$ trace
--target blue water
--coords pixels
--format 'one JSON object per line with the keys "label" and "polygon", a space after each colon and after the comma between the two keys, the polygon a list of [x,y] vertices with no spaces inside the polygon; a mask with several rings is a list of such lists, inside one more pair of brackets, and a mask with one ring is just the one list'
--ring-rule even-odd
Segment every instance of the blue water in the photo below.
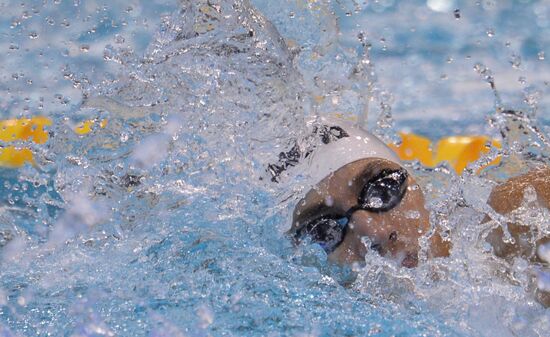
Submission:
{"label": "blue water", "polygon": [[[449,260],[429,262],[413,270],[399,270],[374,255],[364,268],[354,272],[328,265],[323,251],[315,246],[293,247],[284,235],[301,186],[292,183],[270,184],[264,168],[301,133],[304,115],[341,113],[349,116],[367,113],[368,127],[386,140],[394,139],[398,130],[410,130],[435,139],[452,134],[487,134],[498,138],[503,125],[496,112],[502,109],[523,110],[534,127],[549,134],[550,8],[548,1],[374,1],[366,3],[349,1],[119,1],[9,1],[0,3],[0,42],[5,54],[0,69],[0,108],[2,118],[43,115],[54,119],[47,145],[23,144],[34,148],[36,165],[0,171],[0,336],[355,336],[544,335],[550,328],[548,309],[541,308],[527,291],[532,270],[515,260],[509,280],[497,274],[502,265],[493,261],[478,239],[483,199],[493,186],[490,179],[504,174],[498,168],[484,176],[458,177],[444,167],[434,171],[411,165],[424,186],[432,213],[442,225],[456,230],[456,248]],[[519,148],[548,164],[548,139],[531,133],[502,153],[506,158]],[[81,120],[107,118],[108,125],[82,137],[71,130]],[[549,230],[548,217],[539,212],[541,229]],[[459,199],[465,207],[454,207]]]}

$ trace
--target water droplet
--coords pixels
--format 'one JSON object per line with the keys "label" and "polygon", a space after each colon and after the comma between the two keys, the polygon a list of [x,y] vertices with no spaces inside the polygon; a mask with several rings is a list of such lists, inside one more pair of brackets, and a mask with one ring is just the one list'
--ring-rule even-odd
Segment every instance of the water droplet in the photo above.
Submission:
{"label": "water droplet", "polygon": [[415,210],[411,210],[406,212],[405,213],[405,217],[408,219],[419,219],[420,217],[420,212],[419,212]]}
{"label": "water droplet", "polygon": [[12,29],[20,25],[21,23],[21,21],[17,19],[15,19],[11,22],[10,27]]}
{"label": "water droplet", "polygon": [[121,44],[125,42],[125,40],[124,36],[120,35],[121,34],[116,34],[115,37],[115,43],[120,44]]}
{"label": "water droplet", "polygon": [[37,39],[39,36],[37,32],[32,32],[30,33],[29,34],[29,38],[32,39]]}
{"label": "water droplet", "polygon": [[291,19],[295,18],[295,14],[292,10],[289,14],[289,16]]}
{"label": "water droplet", "polygon": [[84,45],[80,46],[80,48],[81,52],[85,53],[89,52],[90,48],[90,46],[88,45]]}
{"label": "water droplet", "polygon": [[550,243],[548,243],[544,245],[540,245],[538,248],[538,254],[540,258],[548,262],[550,262]]}
{"label": "water droplet", "polygon": [[455,9],[453,13],[454,13],[455,20],[456,18],[457,20],[461,18],[461,16],[460,9]]}
{"label": "water droplet", "polygon": [[448,57],[446,61],[446,62],[450,64],[451,63],[455,60],[451,57]]}
{"label": "water droplet", "polygon": [[540,272],[539,273],[537,276],[537,286],[539,290],[546,291],[546,292],[550,291],[550,273]]}
{"label": "water droplet", "polygon": [[493,29],[491,28],[489,28],[486,32],[487,36],[490,37],[494,37],[495,34]]}
{"label": "water droplet", "polygon": [[545,53],[544,51],[540,51],[537,55],[539,60],[544,60],[545,58]]}
{"label": "water droplet", "polygon": [[518,79],[518,82],[522,84],[525,84],[526,82],[526,78],[524,76],[520,76]]}
{"label": "water droplet", "polygon": [[379,208],[382,207],[383,203],[383,202],[380,198],[376,197],[373,197],[368,200],[367,205],[369,207],[375,208]]}
{"label": "water droplet", "polygon": [[26,298],[22,296],[20,296],[17,298],[17,302],[19,306],[25,307],[27,303]]}
{"label": "water droplet", "polygon": [[124,142],[128,141],[129,137],[129,135],[125,132],[123,132],[120,137],[120,141],[124,143]]}
{"label": "water droplet", "polygon": [[448,75],[446,74],[441,74],[440,77],[441,80],[447,80],[448,79]]}
{"label": "water droplet", "polygon": [[510,63],[514,69],[518,69],[521,65],[521,58],[520,56],[516,54],[512,54],[512,55],[509,60]]}

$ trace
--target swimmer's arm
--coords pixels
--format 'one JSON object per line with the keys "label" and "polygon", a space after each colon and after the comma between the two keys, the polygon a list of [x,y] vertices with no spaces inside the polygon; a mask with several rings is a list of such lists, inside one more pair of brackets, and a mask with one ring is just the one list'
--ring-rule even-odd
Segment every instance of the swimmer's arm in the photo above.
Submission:
{"label": "swimmer's arm", "polygon": [[[495,187],[491,193],[488,203],[496,212],[502,215],[508,214],[519,208],[524,202],[526,188],[531,187],[536,192],[537,202],[540,206],[550,210],[550,167],[547,166],[530,171],[526,174],[515,177],[510,179],[504,183]],[[535,262],[542,262],[536,255],[536,249],[541,245],[550,242],[550,236],[546,236],[538,239],[534,242],[525,244],[525,237],[531,237],[533,228],[529,227],[529,224],[517,223],[508,223],[508,230],[515,241],[514,245],[503,241],[504,235],[503,229],[499,227],[491,231],[487,238],[487,242],[489,242],[493,248],[495,255],[503,258],[507,258],[519,255],[532,258]],[[488,215],[484,222],[491,220]]]}

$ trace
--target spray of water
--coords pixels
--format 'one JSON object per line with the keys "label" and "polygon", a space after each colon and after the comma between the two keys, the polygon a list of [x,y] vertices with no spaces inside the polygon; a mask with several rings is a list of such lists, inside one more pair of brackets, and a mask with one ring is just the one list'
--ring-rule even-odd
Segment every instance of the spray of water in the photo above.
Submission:
{"label": "spray of water", "polygon": [[[171,15],[165,15],[140,52],[126,45],[129,38],[117,33],[99,51],[94,41],[64,47],[67,55],[99,53],[107,70],[98,73],[68,65],[61,68],[67,91],[54,97],[55,103],[31,99],[26,106],[27,113],[41,104],[54,122],[46,145],[23,143],[35,152],[35,164],[15,171],[2,171],[3,200],[0,215],[0,333],[5,335],[138,336],[266,335],[274,330],[283,334],[334,335],[408,334],[413,335],[544,335],[550,328],[547,312],[535,299],[536,292],[550,289],[548,264],[535,264],[521,257],[506,260],[496,257],[485,239],[492,229],[502,227],[508,241],[506,226],[511,219],[529,223],[541,237],[549,234],[548,211],[537,206],[528,190],[523,205],[511,215],[498,215],[485,203],[493,187],[509,177],[550,162],[547,130],[537,122],[539,91],[526,88],[522,95],[530,108],[521,113],[501,99],[498,74],[480,63],[474,68],[489,85],[496,102],[488,118],[490,131],[504,142],[501,151],[494,148],[459,177],[446,163],[431,170],[414,163],[407,167],[418,178],[427,197],[432,224],[441,227],[444,237],[454,243],[450,258],[423,260],[417,269],[404,269],[370,251],[364,265],[345,268],[330,265],[322,248],[309,243],[295,248],[284,234],[293,208],[303,190],[299,180],[272,184],[265,168],[298,141],[307,138],[304,116],[338,114],[365,124],[387,142],[396,138],[393,117],[396,100],[391,90],[385,89],[372,58],[373,33],[362,30],[348,40],[341,33],[340,11],[352,15],[363,10],[358,2],[296,1],[257,3],[263,14],[248,1],[180,1]],[[85,137],[71,131],[83,119],[108,122],[103,128],[97,123]],[[499,154],[502,158],[501,166],[477,172]],[[70,25],[70,20],[52,16],[45,24]],[[132,5],[125,9],[128,16],[137,19],[140,6]],[[537,256],[548,262],[548,246],[540,245]],[[437,12],[449,4],[429,1],[428,7]],[[35,32],[28,39],[42,44],[44,33]],[[25,18],[16,18],[13,29],[22,29]],[[482,223],[486,213],[494,220]],[[11,102],[25,100],[16,96]]]}

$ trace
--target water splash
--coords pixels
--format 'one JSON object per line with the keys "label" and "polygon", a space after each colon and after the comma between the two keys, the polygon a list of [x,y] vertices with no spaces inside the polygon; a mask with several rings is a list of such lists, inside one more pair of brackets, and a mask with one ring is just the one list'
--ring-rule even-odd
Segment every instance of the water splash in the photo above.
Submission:
{"label": "water splash", "polygon": [[[402,269],[370,252],[365,265],[343,270],[327,263],[325,252],[312,244],[295,249],[284,235],[296,195],[303,191],[295,184],[272,185],[264,179],[266,165],[303,135],[303,116],[318,113],[361,117],[385,139],[391,139],[406,94],[394,85],[387,91],[382,82],[394,72],[388,71],[375,41],[381,41],[375,31],[359,27],[364,36],[344,33],[339,12],[327,0],[262,4],[274,24],[246,1],[183,1],[172,15],[164,15],[159,28],[146,30],[152,42],[129,44],[139,35],[140,6],[124,4],[122,20],[135,27],[135,34],[116,29],[104,38],[86,39],[100,30],[110,31],[108,25],[86,28],[83,35],[67,45],[54,41],[70,64],[55,74],[66,82],[51,83],[53,94],[27,100],[15,93],[27,86],[38,86],[48,73],[37,76],[27,71],[17,71],[16,81],[9,72],[12,101],[3,98],[1,106],[12,113],[52,112],[51,141],[44,146],[29,145],[36,154],[36,166],[2,173],[5,201],[1,206],[0,248],[2,273],[0,279],[1,333],[8,335],[138,335],[165,336],[221,334],[265,335],[274,331],[295,334],[342,335],[394,334],[415,335],[544,334],[548,329],[547,314],[526,289],[547,289],[547,268],[535,268],[523,259],[498,260],[484,239],[490,229],[505,225],[509,218],[496,216],[484,202],[495,183],[548,161],[547,131],[537,118],[544,115],[544,92],[526,88],[521,94],[529,108],[523,113],[509,113],[500,72],[482,58],[475,70],[493,89],[496,103],[488,99],[492,132],[504,141],[503,151],[493,150],[459,177],[445,164],[431,170],[413,164],[408,168],[418,177],[428,197],[432,223],[441,227],[455,246],[450,259],[426,261],[414,270]],[[11,52],[22,51],[47,36],[43,31],[32,41],[25,23],[37,16],[16,14],[12,26],[25,37],[6,45]],[[513,217],[534,223],[541,232],[548,229],[548,222],[532,220],[533,214],[548,220],[548,214],[528,203]],[[69,30],[81,23],[46,7],[46,25]],[[105,128],[94,127],[88,137],[71,132],[76,123],[88,119],[109,121]],[[355,15],[362,10],[392,11],[408,4],[386,3],[342,11]],[[420,56],[407,54],[404,58],[416,64],[422,75],[430,79],[430,69]],[[416,21],[427,13],[425,0],[401,19]],[[477,175],[480,168],[500,154],[508,163]],[[399,82],[421,91],[421,82],[398,71]],[[383,39],[386,53],[396,52],[396,37],[389,32]],[[96,53],[103,61],[78,67],[78,63]],[[457,23],[465,25],[473,13],[466,7]],[[498,221],[479,225],[487,212]],[[410,50],[423,49],[425,45],[405,42]],[[452,64],[462,65],[463,54],[456,53]],[[495,42],[507,31],[496,27]],[[478,103],[485,103],[481,93],[472,97]],[[522,57],[521,72],[529,63],[529,58]],[[489,331],[487,322],[502,322]],[[420,110],[428,107],[413,99]],[[426,95],[434,103],[438,95]]]}

